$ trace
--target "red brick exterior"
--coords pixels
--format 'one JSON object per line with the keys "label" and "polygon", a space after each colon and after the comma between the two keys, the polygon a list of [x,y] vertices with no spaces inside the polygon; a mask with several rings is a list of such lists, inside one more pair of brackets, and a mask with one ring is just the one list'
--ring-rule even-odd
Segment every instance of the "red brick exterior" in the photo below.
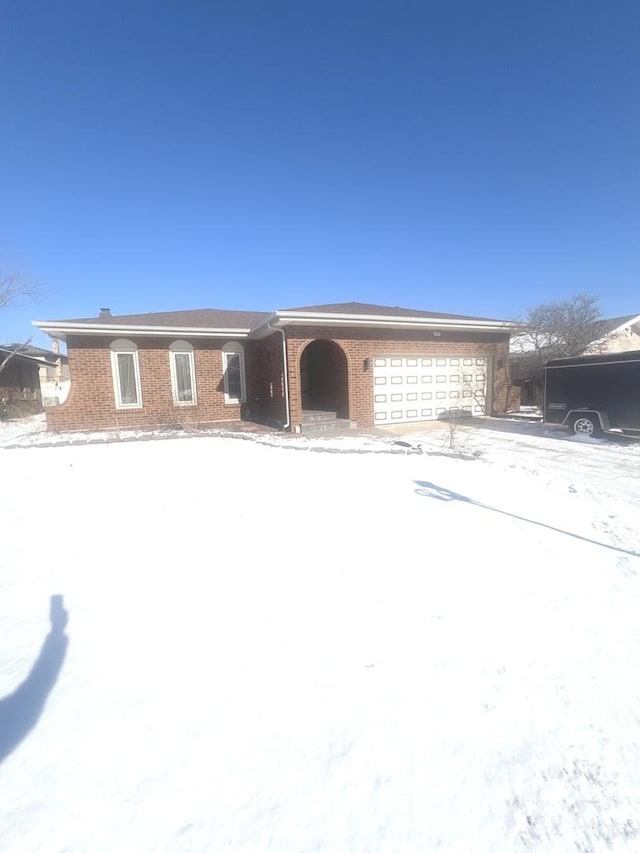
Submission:
{"label": "red brick exterior", "polygon": [[374,424],[373,393],[373,370],[371,362],[374,357],[393,355],[449,356],[466,355],[492,357],[492,389],[491,414],[498,414],[506,411],[506,397],[508,382],[508,334],[477,334],[473,336],[463,332],[443,332],[437,338],[429,331],[419,332],[413,331],[357,329],[305,327],[291,327],[286,330],[290,385],[291,428],[301,423],[302,408],[300,380],[300,361],[305,347],[314,339],[330,339],[341,347],[347,359],[349,392],[349,418],[360,427],[370,427]]}
{"label": "red brick exterior", "polygon": [[244,417],[281,426],[286,422],[286,409],[284,380],[282,336],[277,332],[264,339],[244,341],[247,390],[247,401],[242,413]]}
{"label": "red brick exterior", "polygon": [[[246,419],[285,424],[286,416],[282,335],[276,332],[263,340],[241,340],[245,352],[246,404],[225,404],[221,352],[226,339],[188,339],[194,349],[197,396],[197,406],[177,406],[172,397],[169,351],[173,339],[166,337],[129,337],[138,347],[142,404],[141,409],[118,409],[115,404],[110,349],[115,336],[70,336],[67,341],[72,389],[65,404],[47,411],[48,427],[53,430],[148,429],[162,427],[201,427],[220,422]],[[444,332],[436,339],[432,332],[320,327],[290,327],[286,329],[291,425],[292,430],[301,422],[302,411],[300,365],[303,350],[312,340],[331,340],[341,348],[346,358],[348,387],[348,417],[360,427],[373,426],[373,357],[385,355],[470,355],[491,357],[493,382],[491,408],[493,414],[505,411],[508,386],[508,334]]]}
{"label": "red brick exterior", "polygon": [[53,430],[145,429],[167,426],[181,426],[195,427],[222,421],[237,421],[241,416],[241,405],[225,403],[222,381],[222,350],[225,340],[191,339],[194,348],[197,406],[174,406],[172,395],[169,354],[170,338],[129,337],[138,347],[142,407],[138,409],[120,409],[116,407],[109,346],[117,337],[101,336],[69,337],[67,341],[71,382],[71,390],[65,403],[47,412],[48,427]]}

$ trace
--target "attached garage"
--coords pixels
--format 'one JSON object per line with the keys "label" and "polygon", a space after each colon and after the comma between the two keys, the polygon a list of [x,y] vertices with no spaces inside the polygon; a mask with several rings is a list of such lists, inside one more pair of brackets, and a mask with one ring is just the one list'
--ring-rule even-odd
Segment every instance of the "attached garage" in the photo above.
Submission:
{"label": "attached garage", "polygon": [[451,356],[438,357],[410,356],[377,357],[373,359],[374,405],[374,420],[376,424],[411,422],[446,418],[451,414],[471,417],[485,414],[488,402],[487,398],[489,361],[487,357]]}

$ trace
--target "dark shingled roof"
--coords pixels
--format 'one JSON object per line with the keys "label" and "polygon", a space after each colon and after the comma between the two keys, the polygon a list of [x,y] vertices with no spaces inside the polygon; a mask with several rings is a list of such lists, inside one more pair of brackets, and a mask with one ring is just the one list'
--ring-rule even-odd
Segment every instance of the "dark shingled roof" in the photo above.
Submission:
{"label": "dark shingled roof", "polygon": [[79,318],[58,321],[61,325],[65,323],[83,323],[99,325],[120,325],[198,328],[211,328],[250,329],[269,317],[272,313],[213,309],[196,309],[192,310],[123,315],[110,315],[88,318]]}
{"label": "dark shingled roof", "polygon": [[490,318],[434,312],[403,308],[396,306],[388,306],[355,302],[341,303],[299,307],[279,310],[278,313],[301,312],[348,314],[368,316],[372,315],[405,318],[429,318],[453,320],[486,320],[496,322],[503,322]]}
{"label": "dark shingled roof", "polygon": [[[48,321],[63,326],[67,324],[82,324],[99,326],[134,326],[206,329],[221,329],[254,330],[273,316],[273,312],[262,312],[215,309],[196,309],[179,311],[121,315],[103,314],[88,318],[75,318],[66,320]],[[501,323],[505,321],[483,317],[433,312],[391,306],[354,302],[306,306],[279,310],[277,314],[284,315],[290,313],[305,312],[311,314],[331,314],[359,316],[363,318],[378,316],[401,319],[464,321],[479,321]]]}
{"label": "dark shingled roof", "polygon": [[[8,359],[25,361],[32,364],[34,363],[44,366],[55,366],[57,358],[59,358],[66,362],[68,357],[62,355],[58,356],[51,352],[48,356],[43,355],[39,355],[33,352],[22,351],[24,348],[19,345],[2,345],[0,348],[0,364],[4,364]],[[44,350],[41,352],[49,352]]]}
{"label": "dark shingled roof", "polygon": [[51,361],[53,365],[59,358],[66,361],[67,356],[61,353],[58,353],[28,344],[13,343],[0,345],[0,350],[8,353],[13,352],[32,358],[39,358]]}

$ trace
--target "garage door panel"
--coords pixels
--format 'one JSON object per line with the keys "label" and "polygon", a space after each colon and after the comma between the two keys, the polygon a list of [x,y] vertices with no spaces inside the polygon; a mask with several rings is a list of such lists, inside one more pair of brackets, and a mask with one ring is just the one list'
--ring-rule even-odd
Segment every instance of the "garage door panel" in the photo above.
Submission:
{"label": "garage door panel", "polygon": [[429,358],[417,356],[375,358],[373,362],[374,372],[374,422],[379,423],[417,421],[445,417],[452,411],[467,416],[482,415],[485,411],[487,380],[487,359],[483,357],[452,356]]}

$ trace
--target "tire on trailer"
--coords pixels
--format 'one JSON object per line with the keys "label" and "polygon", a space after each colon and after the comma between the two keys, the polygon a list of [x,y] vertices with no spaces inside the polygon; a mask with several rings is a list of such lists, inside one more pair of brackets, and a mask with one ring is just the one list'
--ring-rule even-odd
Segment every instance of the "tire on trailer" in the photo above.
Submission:
{"label": "tire on trailer", "polygon": [[574,415],[571,422],[571,428],[574,434],[588,436],[600,436],[602,432],[598,416],[589,412]]}

